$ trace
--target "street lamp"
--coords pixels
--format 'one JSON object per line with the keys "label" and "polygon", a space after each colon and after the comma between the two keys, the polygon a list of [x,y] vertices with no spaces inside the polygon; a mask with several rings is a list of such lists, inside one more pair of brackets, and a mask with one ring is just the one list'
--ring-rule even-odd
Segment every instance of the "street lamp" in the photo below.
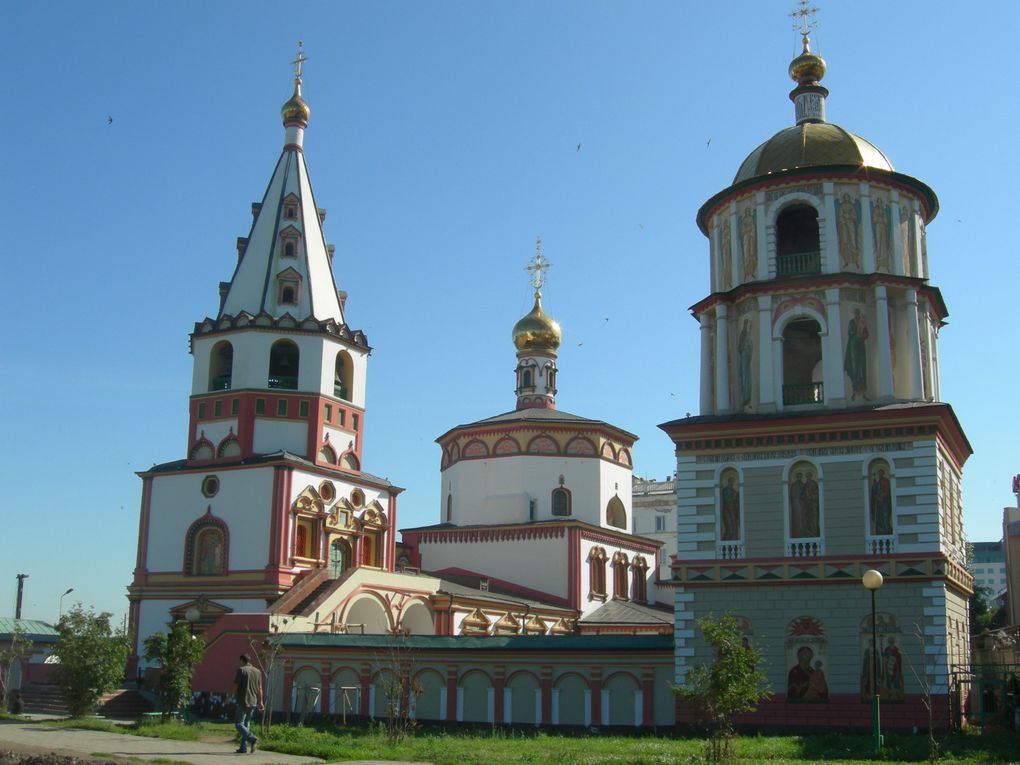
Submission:
{"label": "street lamp", "polygon": [[62,615],[62,601],[64,597],[74,591],[74,587],[70,587],[63,593],[62,593],[58,600],[58,622]]}
{"label": "street lamp", "polygon": [[873,708],[872,712],[873,724],[873,743],[876,754],[881,751],[882,739],[880,728],[880,702],[878,676],[878,652],[875,598],[876,591],[883,585],[883,576],[879,571],[872,569],[864,573],[862,579],[863,586],[871,592],[872,641],[871,645],[872,667],[872,677],[871,682],[873,694]]}

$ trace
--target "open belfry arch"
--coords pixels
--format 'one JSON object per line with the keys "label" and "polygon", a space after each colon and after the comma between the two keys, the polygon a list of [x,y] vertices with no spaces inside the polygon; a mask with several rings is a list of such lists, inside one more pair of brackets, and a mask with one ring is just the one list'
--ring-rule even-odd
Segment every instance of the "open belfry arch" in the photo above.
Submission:
{"label": "open belfry arch", "polygon": [[[791,726],[870,726],[871,711],[865,667],[871,632],[862,626],[870,602],[860,579],[867,569],[879,569],[886,579],[877,599],[884,612],[877,649],[896,670],[880,691],[898,705],[882,711],[896,728],[927,725],[922,686],[903,669],[909,661],[932,684],[938,724],[947,725],[954,673],[968,668],[967,623],[971,578],[966,570],[961,501],[962,468],[972,450],[951,408],[940,396],[937,341],[948,314],[939,289],[930,282],[925,230],[939,211],[936,195],[925,183],[897,171],[876,145],[826,120],[825,61],[810,49],[807,26],[803,27],[803,52],[790,63],[796,121],[755,148],[741,164],[731,185],[711,197],[698,211],[697,222],[708,241],[711,292],[690,309],[701,332],[700,413],[661,425],[677,447],[678,553],[674,566],[677,681],[709,654],[694,625],[697,617],[728,612],[741,616],[751,642],[763,650],[774,695],[754,717],[755,725]],[[691,709],[679,706],[678,718],[691,720]]]}

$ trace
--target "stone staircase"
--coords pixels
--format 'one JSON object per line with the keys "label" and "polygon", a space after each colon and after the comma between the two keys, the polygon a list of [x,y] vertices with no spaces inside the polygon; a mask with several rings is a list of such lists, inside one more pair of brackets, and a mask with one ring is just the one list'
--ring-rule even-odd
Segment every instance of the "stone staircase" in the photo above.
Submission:
{"label": "stone staircase", "polygon": [[[136,689],[119,689],[103,696],[94,714],[106,717],[124,719],[134,719],[154,710],[154,705]],[[25,685],[20,688],[25,707],[25,712],[31,714],[44,714],[68,716],[70,711],[61,699],[57,685]]]}

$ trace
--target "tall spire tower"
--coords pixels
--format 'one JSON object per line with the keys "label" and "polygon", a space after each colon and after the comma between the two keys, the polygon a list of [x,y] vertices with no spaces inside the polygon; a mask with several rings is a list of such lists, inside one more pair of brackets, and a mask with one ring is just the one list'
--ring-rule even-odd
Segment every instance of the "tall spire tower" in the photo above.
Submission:
{"label": "tall spire tower", "polygon": [[298,581],[340,579],[349,569],[366,566],[393,571],[398,487],[361,470],[365,422],[366,370],[370,348],[364,333],[346,325],[343,293],[336,289],[332,267],[333,250],[322,234],[326,211],[316,206],[305,160],[304,139],[311,111],[302,94],[302,68],[307,59],[300,47],[294,63],[293,92],[282,108],[283,146],[262,200],[252,205],[253,220],[248,236],[237,240],[237,263],[230,281],[221,283],[218,313],[197,323],[190,337],[194,362],[185,458],[144,471],[138,560],[130,592],[132,633],[138,641],[195,608],[204,627],[233,612],[264,615]]}

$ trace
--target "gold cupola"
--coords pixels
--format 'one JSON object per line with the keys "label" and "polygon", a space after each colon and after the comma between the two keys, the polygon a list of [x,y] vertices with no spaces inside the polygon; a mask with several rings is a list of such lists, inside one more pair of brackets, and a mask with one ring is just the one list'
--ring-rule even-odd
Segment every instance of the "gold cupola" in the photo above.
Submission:
{"label": "gold cupola", "polygon": [[800,85],[816,85],[823,78],[826,71],[826,64],[823,58],[810,51],[810,42],[806,33],[803,37],[803,49],[802,54],[792,60],[789,66],[789,73],[791,78]]}
{"label": "gold cupola", "polygon": [[562,336],[560,325],[543,311],[541,303],[541,292],[536,289],[534,307],[530,312],[519,320],[514,326],[512,334],[514,344],[518,351],[545,351],[555,353],[561,342]]}
{"label": "gold cupola", "polygon": [[283,105],[281,111],[284,125],[287,126],[294,123],[298,124],[302,127],[306,127],[310,116],[310,108],[301,95],[301,82],[300,78],[295,78],[294,87],[294,93],[290,99]]}

